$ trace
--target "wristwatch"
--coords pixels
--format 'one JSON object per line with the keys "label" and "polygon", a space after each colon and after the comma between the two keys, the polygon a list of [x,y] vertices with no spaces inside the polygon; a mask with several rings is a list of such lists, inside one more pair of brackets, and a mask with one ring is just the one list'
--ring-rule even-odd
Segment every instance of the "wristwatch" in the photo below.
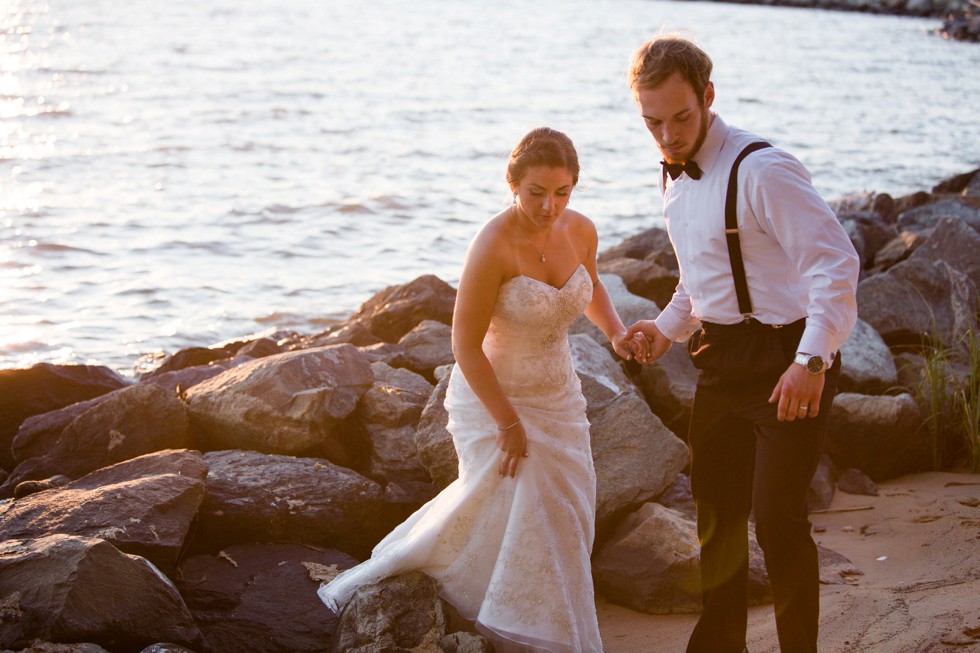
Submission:
{"label": "wristwatch", "polygon": [[831,366],[819,356],[801,352],[797,352],[794,359],[794,363],[801,365],[811,374],[815,375],[824,373]]}

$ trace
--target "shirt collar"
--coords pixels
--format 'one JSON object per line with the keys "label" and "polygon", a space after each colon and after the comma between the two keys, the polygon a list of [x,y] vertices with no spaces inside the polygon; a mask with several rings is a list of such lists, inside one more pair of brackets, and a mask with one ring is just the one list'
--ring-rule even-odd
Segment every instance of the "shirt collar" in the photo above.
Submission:
{"label": "shirt collar", "polygon": [[726,140],[728,134],[729,128],[719,115],[713,114],[712,120],[704,141],[701,147],[697,153],[693,158],[705,174],[710,174],[712,168]]}

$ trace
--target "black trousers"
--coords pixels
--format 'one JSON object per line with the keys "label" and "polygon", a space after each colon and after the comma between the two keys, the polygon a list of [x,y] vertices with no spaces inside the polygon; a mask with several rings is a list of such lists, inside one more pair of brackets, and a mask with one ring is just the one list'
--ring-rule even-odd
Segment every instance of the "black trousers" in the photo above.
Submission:
{"label": "black trousers", "polygon": [[805,324],[803,320],[777,328],[752,321],[735,325],[705,325],[690,343],[692,358],[701,371],[693,407],[689,438],[692,455],[691,484],[698,515],[703,611],[688,644],[687,653],[740,653],[745,646],[747,624],[748,518],[754,512],[757,534],[773,590],[778,639],[782,653],[816,653],[819,610],[819,580],[818,557],[807,513],[806,494],[820,457],[840,367],[840,355],[827,373],[818,417],[786,422],[778,422],[776,405],[767,403],[776,382],[792,361]]}

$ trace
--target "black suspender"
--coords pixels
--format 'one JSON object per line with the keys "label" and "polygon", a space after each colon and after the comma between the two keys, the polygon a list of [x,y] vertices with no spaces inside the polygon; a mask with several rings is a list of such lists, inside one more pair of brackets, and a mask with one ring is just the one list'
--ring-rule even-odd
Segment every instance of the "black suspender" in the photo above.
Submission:
{"label": "black suspender", "polygon": [[742,160],[748,155],[757,150],[772,147],[768,142],[760,141],[749,144],[743,149],[735,159],[730,173],[725,204],[725,230],[739,311],[746,320],[751,316],[752,310],[741,251],[736,212],[737,197],[738,170]]}

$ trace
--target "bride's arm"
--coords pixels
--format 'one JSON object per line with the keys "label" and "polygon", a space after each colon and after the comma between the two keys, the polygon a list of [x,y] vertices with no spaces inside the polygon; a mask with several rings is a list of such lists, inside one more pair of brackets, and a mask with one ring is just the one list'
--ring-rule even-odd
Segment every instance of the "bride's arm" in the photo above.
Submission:
{"label": "bride's arm", "polygon": [[452,330],[452,346],[457,365],[471,388],[498,425],[497,444],[505,453],[500,469],[502,475],[514,476],[519,459],[526,454],[526,435],[515,409],[503,391],[489,360],[482,349],[483,341],[488,329],[499,290],[504,280],[504,272],[500,254],[500,244],[485,230],[474,239],[467,253],[458,288],[454,310]]}

